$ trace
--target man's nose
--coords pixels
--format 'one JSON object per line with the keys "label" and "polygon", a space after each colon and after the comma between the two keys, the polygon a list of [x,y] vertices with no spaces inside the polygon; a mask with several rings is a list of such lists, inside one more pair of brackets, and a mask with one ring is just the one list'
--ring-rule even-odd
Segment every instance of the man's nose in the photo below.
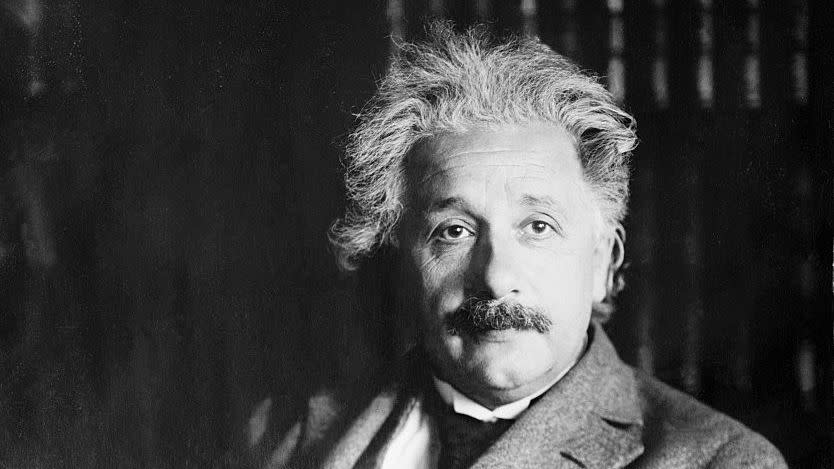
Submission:
{"label": "man's nose", "polygon": [[510,235],[503,236],[491,234],[478,240],[476,251],[471,267],[471,286],[475,291],[487,293],[494,299],[520,294],[521,281],[519,269],[519,259],[516,244]]}

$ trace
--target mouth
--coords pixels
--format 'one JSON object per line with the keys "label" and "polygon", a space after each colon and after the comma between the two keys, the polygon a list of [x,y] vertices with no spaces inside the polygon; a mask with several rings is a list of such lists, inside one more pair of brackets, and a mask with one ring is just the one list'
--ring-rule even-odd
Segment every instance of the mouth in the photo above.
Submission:
{"label": "mouth", "polygon": [[456,330],[448,330],[447,333],[451,336],[456,337],[472,344],[499,344],[515,342],[528,334],[540,334],[537,330],[530,328],[517,328],[495,329],[486,330],[480,329],[467,328]]}
{"label": "mouth", "polygon": [[476,334],[464,333],[474,341],[481,343],[502,343],[511,341],[518,335],[525,331],[513,328],[511,329],[484,331]]}

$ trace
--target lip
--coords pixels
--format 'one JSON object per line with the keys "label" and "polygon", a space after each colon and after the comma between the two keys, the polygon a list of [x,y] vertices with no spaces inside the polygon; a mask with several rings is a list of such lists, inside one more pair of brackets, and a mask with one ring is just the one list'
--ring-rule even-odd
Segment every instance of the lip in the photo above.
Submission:
{"label": "lip", "polygon": [[476,342],[501,343],[512,341],[518,335],[523,332],[515,329],[508,329],[506,330],[498,330],[490,331],[474,335],[469,333],[466,334],[470,339]]}

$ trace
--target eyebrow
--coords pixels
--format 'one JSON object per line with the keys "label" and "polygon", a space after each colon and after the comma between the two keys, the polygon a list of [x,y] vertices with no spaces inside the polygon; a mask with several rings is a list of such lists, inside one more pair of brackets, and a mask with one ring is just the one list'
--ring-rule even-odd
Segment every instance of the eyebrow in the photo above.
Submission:
{"label": "eyebrow", "polygon": [[521,198],[521,204],[528,207],[543,207],[561,211],[563,207],[562,204],[552,197],[547,195],[541,195],[523,194]]}
{"label": "eyebrow", "polygon": [[[552,197],[547,195],[541,195],[523,194],[520,200],[520,204],[526,207],[541,207],[561,211],[564,206]],[[453,196],[434,201],[427,207],[426,212],[431,213],[451,209],[466,210],[469,206],[462,198]]]}
{"label": "eyebrow", "polygon": [[441,211],[452,208],[463,210],[468,206],[464,200],[458,197],[448,197],[443,199],[434,201],[428,206],[426,212],[434,212]]}

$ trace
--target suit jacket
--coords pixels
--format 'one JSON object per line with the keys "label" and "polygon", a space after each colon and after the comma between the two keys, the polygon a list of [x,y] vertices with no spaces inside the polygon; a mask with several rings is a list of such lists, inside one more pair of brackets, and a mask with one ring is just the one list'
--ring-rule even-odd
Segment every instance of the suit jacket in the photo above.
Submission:
{"label": "suit jacket", "polygon": [[[590,337],[588,349],[573,369],[517,419],[509,429],[475,461],[472,468],[692,468],[787,467],[778,450],[765,439],[741,424],[621,362],[601,326],[593,324],[589,331]],[[387,446],[412,407],[422,396],[426,365],[418,360],[402,368],[405,372],[382,387],[370,399],[347,402],[333,393],[322,393],[311,399],[306,418],[286,433],[272,453],[267,467],[319,467],[333,469],[359,467],[378,468]]]}

